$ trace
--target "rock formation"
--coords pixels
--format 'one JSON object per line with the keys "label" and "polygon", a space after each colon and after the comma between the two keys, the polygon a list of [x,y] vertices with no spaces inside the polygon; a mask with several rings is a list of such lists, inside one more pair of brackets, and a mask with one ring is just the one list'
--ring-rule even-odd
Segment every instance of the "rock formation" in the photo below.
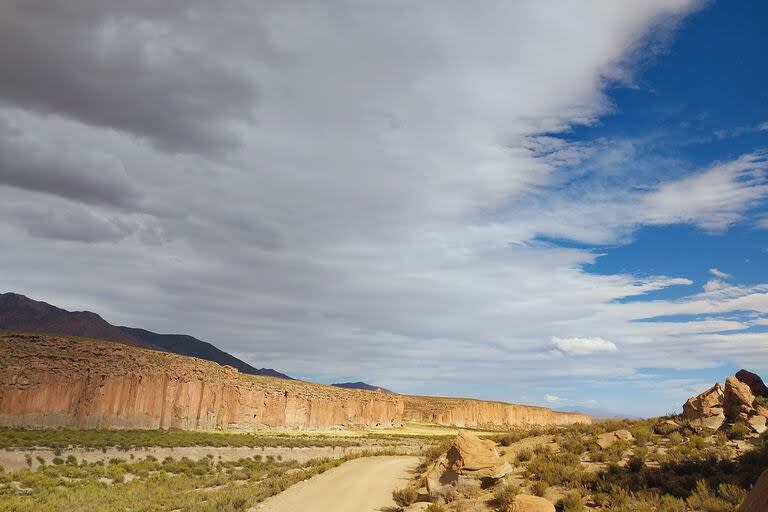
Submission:
{"label": "rock formation", "polygon": [[555,506],[545,498],[529,495],[521,494],[515,497],[512,502],[507,508],[507,512],[555,512]]}
{"label": "rock formation", "polygon": [[463,428],[504,428],[531,425],[567,425],[575,423],[591,423],[591,417],[584,414],[557,412],[548,408],[469,399],[413,396],[404,396],[405,408],[404,419],[410,421],[416,421]]}
{"label": "rock formation", "polygon": [[690,420],[723,414],[723,401],[724,391],[721,383],[716,383],[715,385],[697,396],[689,398],[683,406],[683,415]]}
{"label": "rock formation", "polygon": [[397,395],[344,389],[270,377],[240,374],[236,369],[199,359],[109,342],[94,341],[81,338],[24,334],[0,334],[0,426],[79,427],[217,429],[300,428],[315,429],[342,426],[396,426],[402,424],[403,400]]}
{"label": "rock formation", "polygon": [[690,426],[695,429],[708,428],[716,430],[725,424],[742,423],[750,427],[755,432],[759,434],[768,430],[766,423],[768,419],[768,408],[764,407],[756,398],[754,392],[762,393],[765,385],[759,376],[746,370],[741,370],[734,376],[729,376],[726,380],[724,388],[718,383],[704,392],[687,400],[683,407],[683,415],[690,420]]}
{"label": "rock formation", "polygon": [[730,422],[739,422],[746,423],[749,417],[756,412],[753,407],[755,397],[747,384],[741,382],[734,376],[729,376],[726,380],[723,400],[723,404],[726,420]]}
{"label": "rock formation", "polygon": [[763,381],[760,376],[744,369],[740,369],[735,375],[736,379],[745,384],[748,385],[753,395],[760,397],[768,397],[768,388]]}
{"label": "rock formation", "polygon": [[502,459],[499,455],[494,442],[489,440],[482,440],[473,434],[465,431],[459,431],[451,446],[446,453],[439,458],[427,475],[427,488],[431,497],[438,497],[446,487],[464,485],[480,487],[485,487],[510,473],[513,469],[509,463]]}
{"label": "rock formation", "polygon": [[768,509],[768,470],[763,472],[742,504],[737,510],[737,512],[766,512]]}
{"label": "rock formation", "polygon": [[597,442],[601,449],[605,449],[611,446],[616,442],[620,440],[627,441],[634,441],[634,436],[627,430],[621,429],[614,431],[605,433],[598,435]]}

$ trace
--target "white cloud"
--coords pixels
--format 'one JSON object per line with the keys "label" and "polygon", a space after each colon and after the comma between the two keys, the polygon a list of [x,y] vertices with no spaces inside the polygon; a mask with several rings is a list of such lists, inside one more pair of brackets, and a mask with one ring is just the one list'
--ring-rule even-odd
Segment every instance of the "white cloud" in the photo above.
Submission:
{"label": "white cloud", "polygon": [[731,277],[732,277],[731,274],[726,273],[716,268],[710,268],[709,271],[712,275],[721,279],[727,279]]}
{"label": "white cloud", "polygon": [[[201,2],[184,17],[163,8],[161,21],[129,4],[91,2],[110,18],[94,21],[85,7],[74,32],[57,26],[56,36],[78,35],[61,49],[96,78],[89,85],[111,83],[78,38],[85,23],[97,35],[130,32],[121,54],[130,60],[202,52],[202,62],[233,69],[234,99],[218,100],[206,88],[223,85],[218,79],[188,80],[199,74],[198,60],[172,61],[178,74],[151,74],[145,88],[182,86],[199,109],[170,123],[159,109],[139,109],[140,119],[111,105],[106,117],[57,95],[66,108],[43,114],[26,106],[42,100],[26,97],[44,85],[0,98],[0,224],[0,286],[71,308],[98,310],[112,322],[197,335],[260,366],[325,378],[352,374],[406,392],[461,394],[472,388],[487,398],[508,399],[518,383],[630,378],[638,367],[677,365],[705,367],[756,344],[756,339],[714,335],[745,327],[739,322],[719,320],[647,323],[634,320],[666,314],[718,314],[745,309],[768,313],[768,289],[728,287],[680,300],[620,301],[669,287],[693,284],[684,276],[591,275],[582,269],[599,255],[587,248],[564,248],[539,242],[538,235],[560,236],[588,243],[621,243],[640,225],[688,222],[712,230],[725,228],[765,195],[765,159],[756,153],[699,170],[670,160],[641,160],[640,141],[567,142],[557,134],[596,120],[613,109],[603,90],[614,79],[631,81],[634,62],[648,55],[648,42],[700,4],[660,0],[637,3],[490,2],[480,10],[461,2],[339,3],[330,7],[311,2],[238,3],[233,15]],[[240,143],[207,153],[221,125]],[[596,333],[621,342],[622,358],[611,357],[617,345],[602,338],[557,338],[558,333]],[[190,154],[162,150],[168,146],[187,148],[196,140],[207,142]],[[45,31],[31,31],[24,40],[44,44]],[[553,343],[560,354],[591,355],[589,359],[552,356]],[[45,73],[67,73],[66,61]],[[716,357],[697,345],[718,347]],[[62,82],[77,86],[79,74]],[[86,0],[66,4],[89,7]]]}
{"label": "white cloud", "polygon": [[615,352],[618,350],[616,345],[612,342],[599,337],[591,338],[576,337],[568,338],[560,338],[553,335],[552,342],[557,350],[568,355],[574,355],[579,356],[592,354],[598,352]]}
{"label": "white cloud", "polygon": [[722,289],[729,285],[718,279],[713,279],[708,281],[704,284],[703,289],[707,292],[711,292]]}
{"label": "white cloud", "polygon": [[544,397],[544,401],[550,403],[562,402],[564,399],[558,396],[551,394],[546,394]]}

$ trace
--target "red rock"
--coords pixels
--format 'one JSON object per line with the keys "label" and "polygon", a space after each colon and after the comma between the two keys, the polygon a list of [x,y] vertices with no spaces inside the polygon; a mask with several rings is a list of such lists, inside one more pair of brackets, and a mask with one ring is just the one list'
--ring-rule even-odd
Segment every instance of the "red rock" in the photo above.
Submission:
{"label": "red rock", "polygon": [[702,393],[694,397],[689,398],[683,406],[683,413],[686,418],[690,420],[694,420],[712,416],[716,416],[723,412],[722,409],[723,405],[724,391],[720,383],[717,383]]}

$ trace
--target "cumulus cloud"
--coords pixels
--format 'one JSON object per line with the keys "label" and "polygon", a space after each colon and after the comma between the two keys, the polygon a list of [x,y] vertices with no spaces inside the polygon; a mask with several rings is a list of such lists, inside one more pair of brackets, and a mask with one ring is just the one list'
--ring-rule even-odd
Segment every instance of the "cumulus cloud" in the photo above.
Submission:
{"label": "cumulus cloud", "polygon": [[554,336],[551,341],[557,350],[565,354],[579,356],[592,354],[598,352],[616,352],[619,348],[612,342],[599,337],[590,338],[582,337],[561,338]]}

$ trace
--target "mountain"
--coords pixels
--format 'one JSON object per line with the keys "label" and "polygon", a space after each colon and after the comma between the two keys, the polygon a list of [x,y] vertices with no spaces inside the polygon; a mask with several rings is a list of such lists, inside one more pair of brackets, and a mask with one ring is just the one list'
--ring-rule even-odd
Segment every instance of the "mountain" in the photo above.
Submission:
{"label": "mountain", "polygon": [[363,382],[347,382],[343,383],[335,383],[331,386],[342,388],[351,389],[356,389],[372,391],[378,391],[386,393],[394,394],[394,392],[385,388],[380,387],[371,385]]}
{"label": "mountain", "polygon": [[117,326],[112,325],[97,314],[87,311],[71,312],[43,302],[34,300],[16,293],[2,293],[0,297],[0,329],[82,337],[112,341],[130,345],[159,350],[195,357],[234,367],[242,373],[277,377],[287,379],[292,378],[273,369],[265,368],[258,369],[208,343],[187,335],[175,334],[160,334],[142,329]]}

